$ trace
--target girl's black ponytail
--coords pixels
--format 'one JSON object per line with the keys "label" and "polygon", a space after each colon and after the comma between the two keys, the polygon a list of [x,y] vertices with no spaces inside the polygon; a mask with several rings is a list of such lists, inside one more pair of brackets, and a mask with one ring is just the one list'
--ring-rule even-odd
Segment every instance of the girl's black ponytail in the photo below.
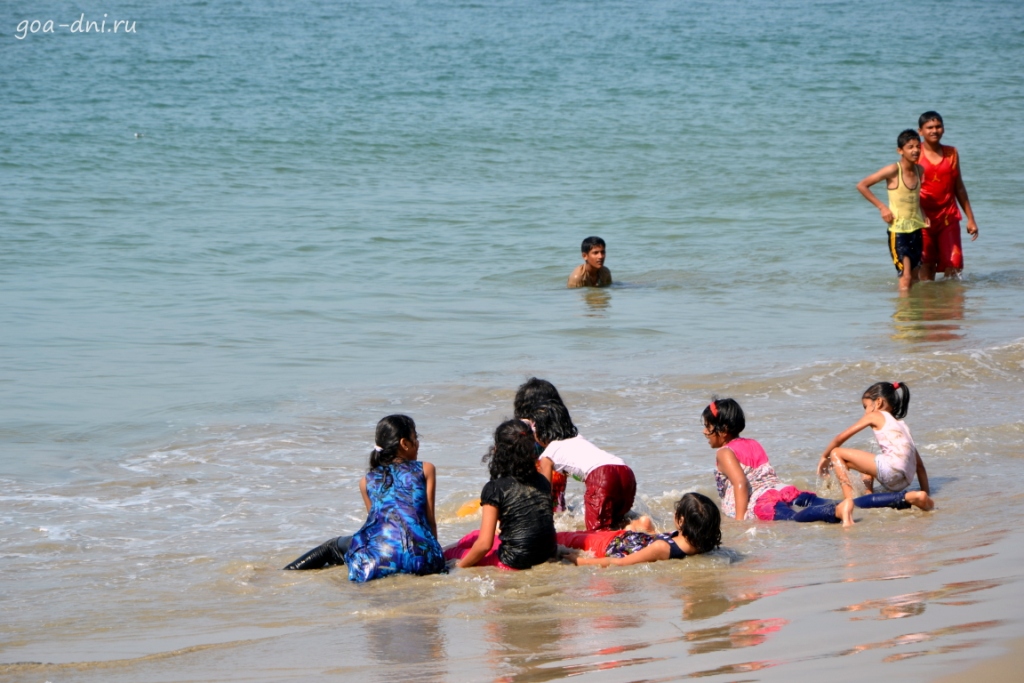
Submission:
{"label": "girl's black ponytail", "polygon": [[406,415],[397,414],[385,417],[378,422],[375,434],[375,448],[370,452],[369,465],[370,470],[389,465],[397,460],[401,439],[412,440],[416,432],[414,420]]}
{"label": "girl's black ponytail", "polygon": [[910,399],[910,389],[905,383],[897,382],[893,383],[885,382],[879,382],[870,386],[862,395],[862,399],[867,399],[872,401],[882,398],[890,406],[892,416],[897,419],[902,419],[907,415]]}

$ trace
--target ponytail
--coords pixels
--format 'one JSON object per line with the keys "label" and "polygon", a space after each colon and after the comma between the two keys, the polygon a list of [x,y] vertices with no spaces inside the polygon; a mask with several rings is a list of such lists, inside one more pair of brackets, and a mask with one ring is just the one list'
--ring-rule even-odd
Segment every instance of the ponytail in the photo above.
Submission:
{"label": "ponytail", "polygon": [[910,389],[905,383],[897,382],[893,383],[885,382],[879,382],[870,386],[862,395],[862,399],[867,399],[873,401],[881,398],[887,403],[894,418],[901,419],[907,415],[910,398]]}
{"label": "ponytail", "polygon": [[397,414],[388,416],[380,420],[376,427],[374,448],[369,457],[369,469],[371,470],[392,464],[398,457],[401,439],[412,440],[416,432],[414,420],[406,415]]}

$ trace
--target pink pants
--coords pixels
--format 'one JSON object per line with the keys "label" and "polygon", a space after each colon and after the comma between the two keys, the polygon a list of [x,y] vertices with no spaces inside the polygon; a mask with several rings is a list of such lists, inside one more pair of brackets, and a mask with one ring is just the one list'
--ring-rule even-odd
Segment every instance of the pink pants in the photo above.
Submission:
{"label": "pink pants", "polygon": [[[480,534],[479,530],[475,530],[462,538],[455,545],[445,549],[444,556],[446,560],[461,560],[469,551],[475,543]],[[497,555],[501,544],[500,538],[495,536],[493,544],[491,548],[484,557],[477,562],[475,566],[495,566],[502,570],[517,571],[517,570],[502,563]]]}

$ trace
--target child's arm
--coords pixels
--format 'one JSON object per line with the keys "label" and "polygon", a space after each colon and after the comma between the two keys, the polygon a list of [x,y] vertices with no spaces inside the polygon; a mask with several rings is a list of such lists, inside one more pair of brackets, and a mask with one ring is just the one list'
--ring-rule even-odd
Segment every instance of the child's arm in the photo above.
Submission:
{"label": "child's arm", "polygon": [[746,516],[750,493],[750,485],[733,451],[726,446],[718,450],[716,457],[718,468],[730,481],[733,487],[736,515],[735,519],[743,521]]}
{"label": "child's arm", "polygon": [[877,412],[867,413],[853,425],[846,430],[835,437],[826,448],[822,455],[817,468],[818,476],[824,476],[828,471],[830,466],[829,457],[833,450],[839,447],[857,433],[870,426],[875,429],[880,429],[884,424],[884,418]]}
{"label": "child's arm", "polygon": [[891,164],[868,176],[861,180],[856,186],[859,192],[871,203],[879,209],[882,218],[885,223],[890,224],[894,221],[894,217],[890,209],[884,204],[876,198],[869,188],[882,180],[891,180],[896,177],[898,171],[897,164]]}
{"label": "child's arm", "polygon": [[547,480],[550,484],[552,480],[554,465],[553,461],[547,457],[543,457],[537,462],[539,463],[538,468],[540,472]]}
{"label": "child's arm", "polygon": [[971,236],[972,241],[976,240],[978,236],[978,230],[965,186],[959,173],[958,172],[954,189],[954,193],[956,198],[968,219],[966,229]]}
{"label": "child's arm", "polygon": [[423,462],[423,471],[426,481],[427,509],[427,516],[430,527],[436,540],[438,537],[435,514],[436,469],[430,462]]}
{"label": "child's arm", "polygon": [[927,473],[922,459],[919,452],[918,453],[915,448],[916,460],[916,474],[922,491],[926,494],[930,495],[930,487]]}
{"label": "child's arm", "polygon": [[670,559],[670,548],[667,541],[656,540],[641,550],[621,558],[604,557],[600,558],[591,558],[575,557],[574,562],[578,565],[595,565],[605,567],[612,565],[619,566],[630,565]]}
{"label": "child's arm", "polygon": [[498,517],[498,510],[495,506],[485,504],[481,506],[482,518],[479,536],[472,547],[458,563],[456,567],[463,568],[472,567],[484,557],[493,545]]}
{"label": "child's arm", "polygon": [[371,502],[368,495],[366,485],[366,479],[365,474],[360,483],[360,491],[368,514],[371,509]]}

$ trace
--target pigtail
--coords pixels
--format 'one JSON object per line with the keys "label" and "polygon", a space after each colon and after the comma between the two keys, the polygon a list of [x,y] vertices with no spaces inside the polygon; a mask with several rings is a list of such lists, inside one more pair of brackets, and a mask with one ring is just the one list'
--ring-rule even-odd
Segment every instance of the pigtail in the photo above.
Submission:
{"label": "pigtail", "polygon": [[909,407],[910,395],[909,387],[904,383],[898,382],[893,383],[885,382],[879,382],[870,386],[861,397],[872,401],[882,398],[888,405],[892,416],[897,419],[905,418]]}
{"label": "pigtail", "polygon": [[411,440],[416,432],[414,420],[406,415],[397,414],[385,417],[379,421],[376,428],[374,448],[371,452],[369,458],[369,469],[372,470],[389,465],[397,460],[401,439]]}

